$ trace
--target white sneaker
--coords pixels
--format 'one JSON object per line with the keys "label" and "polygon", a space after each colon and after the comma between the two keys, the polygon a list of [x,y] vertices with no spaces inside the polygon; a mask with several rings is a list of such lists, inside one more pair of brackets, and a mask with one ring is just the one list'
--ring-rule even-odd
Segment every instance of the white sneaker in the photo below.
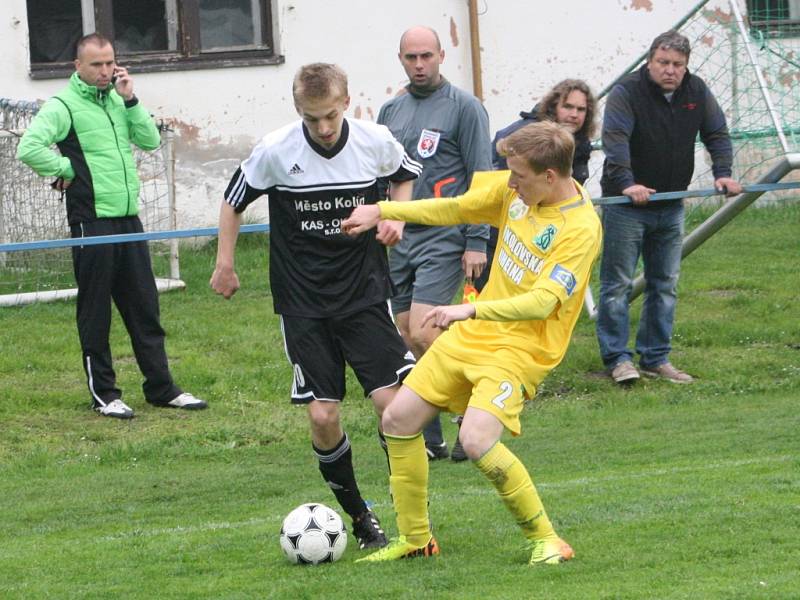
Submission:
{"label": "white sneaker", "polygon": [[183,409],[192,410],[198,410],[207,408],[208,404],[203,400],[194,397],[191,393],[184,392],[167,403],[166,406]]}
{"label": "white sneaker", "polygon": [[126,419],[132,418],[134,414],[133,410],[120,399],[116,399],[104,405],[98,405],[94,407],[95,411],[104,416],[115,417],[115,418]]}

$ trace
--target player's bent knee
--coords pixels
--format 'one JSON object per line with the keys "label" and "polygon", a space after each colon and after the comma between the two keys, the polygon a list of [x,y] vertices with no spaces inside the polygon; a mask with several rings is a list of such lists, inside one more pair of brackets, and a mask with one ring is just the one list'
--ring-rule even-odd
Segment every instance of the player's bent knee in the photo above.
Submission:
{"label": "player's bent knee", "polygon": [[400,386],[399,384],[387,388],[383,388],[379,390],[376,390],[369,395],[371,399],[376,413],[380,420],[383,413],[396,394]]}
{"label": "player's bent knee", "polygon": [[390,435],[407,436],[414,435],[421,432],[421,428],[415,426],[391,404],[384,410],[381,420],[381,425],[383,432]]}
{"label": "player's bent knee", "polygon": [[312,428],[319,431],[331,431],[339,428],[340,424],[338,403],[314,401],[308,405],[308,414],[310,423]]}
{"label": "player's bent knee", "polygon": [[470,460],[475,461],[479,460],[484,454],[490,450],[497,440],[471,431],[462,429],[459,433],[459,439],[466,455]]}
{"label": "player's bent knee", "polygon": [[397,428],[397,424],[394,417],[391,407],[387,407],[383,412],[381,416],[381,428],[383,432],[392,435],[399,435]]}
{"label": "player's bent knee", "polygon": [[417,356],[422,356],[428,349],[441,332],[439,330],[415,329],[410,332],[409,342],[412,352]]}

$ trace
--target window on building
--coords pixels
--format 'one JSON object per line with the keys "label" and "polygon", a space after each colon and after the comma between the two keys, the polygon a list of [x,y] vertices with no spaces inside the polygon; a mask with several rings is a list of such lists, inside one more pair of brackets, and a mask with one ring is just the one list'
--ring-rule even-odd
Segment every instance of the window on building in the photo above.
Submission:
{"label": "window on building", "polygon": [[83,35],[81,12],[81,0],[28,0],[27,8],[30,36],[30,59],[32,64],[53,63],[67,62],[73,59],[75,42]]}
{"label": "window on building", "polygon": [[225,67],[281,63],[282,59],[273,49],[271,0],[27,0],[30,47],[31,73],[32,78],[59,77],[71,72],[75,43],[83,35],[95,31],[113,40],[118,61],[136,72]]}
{"label": "window on building", "polygon": [[748,15],[752,31],[760,35],[764,35],[769,37],[800,36],[800,0],[747,0]]}

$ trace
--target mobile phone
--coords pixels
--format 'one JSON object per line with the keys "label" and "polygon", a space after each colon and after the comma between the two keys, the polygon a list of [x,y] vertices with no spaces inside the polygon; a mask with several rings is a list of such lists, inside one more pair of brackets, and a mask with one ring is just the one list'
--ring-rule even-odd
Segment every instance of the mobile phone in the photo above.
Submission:
{"label": "mobile phone", "polygon": [[113,86],[116,83],[117,79],[118,79],[116,75],[112,75],[111,80],[110,78],[110,82]]}

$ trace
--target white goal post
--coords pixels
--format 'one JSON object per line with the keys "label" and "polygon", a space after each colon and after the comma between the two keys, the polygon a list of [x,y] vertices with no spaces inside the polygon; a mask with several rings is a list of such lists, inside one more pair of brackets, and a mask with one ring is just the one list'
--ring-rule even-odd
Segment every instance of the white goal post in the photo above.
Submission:
{"label": "white goal post", "polygon": [[[60,193],[51,188],[49,179],[41,177],[15,158],[17,145],[28,124],[39,109],[39,103],[0,98],[0,246],[22,242],[40,242],[70,237],[66,214]],[[69,248],[37,248],[33,243],[30,250],[18,252],[0,251],[0,307],[71,298],[76,295]],[[176,230],[174,136],[170,129],[160,124],[162,144],[156,151],[148,152],[133,148],[141,183],[139,215],[146,231]],[[157,285],[160,291],[184,288],[185,284],[180,279],[178,239],[149,243]]]}

